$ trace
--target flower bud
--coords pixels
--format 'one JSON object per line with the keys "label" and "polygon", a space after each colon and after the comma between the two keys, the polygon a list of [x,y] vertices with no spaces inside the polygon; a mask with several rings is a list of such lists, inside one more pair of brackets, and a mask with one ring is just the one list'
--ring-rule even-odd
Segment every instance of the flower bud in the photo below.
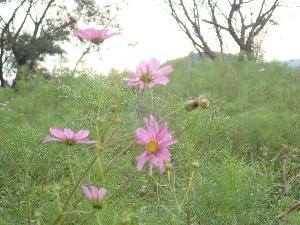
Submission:
{"label": "flower bud", "polygon": [[198,169],[200,166],[198,161],[194,161],[192,164],[192,168],[194,169]]}
{"label": "flower bud", "polygon": [[121,119],[118,115],[114,117],[113,122],[116,124],[120,124],[121,123]]}
{"label": "flower bud", "polygon": [[56,184],[53,186],[53,190],[57,192],[60,192],[61,188],[62,187],[58,184]]}
{"label": "flower bud", "polygon": [[142,186],[139,190],[139,194],[141,197],[146,195],[148,193],[147,186]]}
{"label": "flower bud", "polygon": [[116,105],[112,105],[110,110],[112,111],[110,112],[118,112],[119,111],[119,107]]}
{"label": "flower bud", "polygon": [[166,171],[170,171],[173,170],[173,165],[169,163],[166,163],[165,167]]}
{"label": "flower bud", "polygon": [[199,101],[198,101],[195,99],[189,99],[186,103],[185,108],[187,111],[191,111],[197,108],[198,106],[199,108]]}
{"label": "flower bud", "polygon": [[199,103],[200,107],[204,109],[209,107],[210,103],[208,99],[203,98],[202,100],[201,98]]}
{"label": "flower bud", "polygon": [[120,224],[122,225],[126,225],[131,224],[131,220],[129,216],[127,216],[125,217],[120,220]]}
{"label": "flower bud", "polygon": [[65,180],[67,181],[64,181],[63,186],[66,188],[70,187],[71,183],[69,180]]}

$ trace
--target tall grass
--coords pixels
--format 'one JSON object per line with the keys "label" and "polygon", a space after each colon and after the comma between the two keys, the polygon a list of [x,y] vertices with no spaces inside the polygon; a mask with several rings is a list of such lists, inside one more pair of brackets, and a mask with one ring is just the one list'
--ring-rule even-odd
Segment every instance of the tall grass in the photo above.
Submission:
{"label": "tall grass", "polygon": [[[154,88],[154,104],[155,114],[159,119],[171,112],[183,106],[187,97],[203,94],[210,99],[211,106],[208,110],[180,111],[168,119],[170,129],[174,131],[178,142],[171,150],[176,182],[176,194],[179,201],[183,198],[192,168],[191,163],[198,160],[199,165],[194,178],[194,184],[187,203],[182,209],[180,216],[180,224],[250,224],[300,224],[299,212],[295,211],[289,214],[279,221],[275,217],[300,197],[299,184],[300,107],[299,103],[300,91],[300,71],[275,63],[238,62],[232,59],[225,64],[220,62],[192,62],[187,57],[172,62],[175,71],[170,75],[171,82],[167,86]],[[148,117],[151,111],[151,97],[147,91],[143,95],[127,87],[118,73],[107,77],[82,75],[76,78],[68,76],[45,80],[37,78],[19,83],[16,90],[0,89],[0,102],[6,104],[0,106],[1,125],[0,130],[0,224],[51,224],[59,212],[74,184],[78,180],[95,153],[93,147],[75,146],[68,148],[57,143],[47,144],[42,143],[42,138],[48,134],[49,127],[69,127],[75,130],[85,128],[91,130],[92,138],[96,138],[96,124],[100,124],[100,132],[110,123],[113,113],[117,110],[121,122],[117,131],[119,136],[134,132],[137,127],[142,127],[142,117]],[[167,186],[167,176],[156,173],[150,179],[146,171],[140,173],[135,170],[135,157],[143,150],[139,145],[133,145],[121,156],[105,174],[104,179],[98,179],[102,167],[128,146],[134,139],[121,142],[113,148],[108,148],[103,157],[103,165],[96,164],[83,183],[90,184],[94,182],[105,186],[112,197],[106,203],[105,207],[98,213],[94,212],[89,202],[82,200],[83,195],[79,189],[67,210],[64,224],[98,224],[96,215],[101,218],[102,224],[126,224],[124,218],[132,220],[129,224],[171,224],[175,213],[174,200]]]}

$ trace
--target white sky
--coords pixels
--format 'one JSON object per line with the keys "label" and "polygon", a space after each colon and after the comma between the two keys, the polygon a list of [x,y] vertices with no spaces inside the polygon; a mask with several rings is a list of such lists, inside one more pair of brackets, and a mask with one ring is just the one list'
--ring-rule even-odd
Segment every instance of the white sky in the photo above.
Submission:
{"label": "white sky", "polygon": [[[129,4],[120,13],[119,19],[123,28],[122,32],[123,36],[116,36],[104,42],[99,56],[93,54],[86,58],[86,63],[97,71],[106,72],[111,68],[115,68],[121,70],[125,68],[134,68],[141,60],[156,57],[162,62],[187,55],[190,51],[194,50],[192,45],[189,40],[182,31],[180,31],[175,21],[162,6],[163,6],[162,0],[128,0]],[[264,41],[265,57],[266,60],[286,60],[296,58],[300,58],[300,31],[299,27],[300,19],[300,8],[285,8],[279,8],[275,15],[276,20],[280,26],[271,27]],[[70,58],[70,62],[74,62],[79,57],[80,53],[73,52],[72,56],[77,55],[79,56]],[[139,43],[134,47],[128,47],[127,44],[136,42]],[[296,3],[300,0],[287,0],[291,4]],[[229,48],[239,50],[234,46],[226,46]]]}
{"label": "white sky", "polygon": [[[134,69],[137,64],[142,60],[154,57],[158,59],[162,62],[172,59],[188,55],[194,49],[189,40],[179,28],[174,20],[162,6],[164,6],[163,0],[127,0],[129,4],[121,10],[118,19],[123,29],[122,36],[115,36],[107,40],[102,44],[100,53],[96,54],[91,54],[85,58],[86,67],[104,73],[113,68],[120,70],[127,68]],[[300,58],[300,31],[299,27],[300,21],[300,8],[287,8],[279,8],[275,14],[275,18],[279,25],[271,28],[264,42],[265,56],[265,60],[286,60],[296,58]],[[74,47],[75,43],[80,45],[79,40],[74,36],[69,43],[63,46],[68,53],[67,57],[69,61],[68,65],[72,68],[82,53],[79,48]],[[60,59],[51,57],[43,64],[49,68],[59,64]],[[284,0],[291,5],[300,4],[300,0]],[[239,49],[235,46],[230,44],[227,48],[234,52]],[[92,25],[87,24],[79,28],[84,28],[93,27]],[[133,47],[127,46],[130,43],[138,43]]]}

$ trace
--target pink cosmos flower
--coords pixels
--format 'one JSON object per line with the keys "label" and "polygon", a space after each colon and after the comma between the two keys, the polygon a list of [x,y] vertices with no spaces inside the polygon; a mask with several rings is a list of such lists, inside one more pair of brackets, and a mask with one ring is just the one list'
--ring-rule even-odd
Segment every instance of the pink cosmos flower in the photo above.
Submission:
{"label": "pink cosmos flower", "polygon": [[128,81],[128,86],[139,86],[140,90],[141,91],[142,91],[146,88],[151,88],[155,86],[157,84],[166,85],[169,81],[167,75],[173,71],[172,66],[168,65],[161,68],[158,67],[160,67],[160,63],[157,59],[153,58],[152,58],[148,61],[150,62],[142,61],[137,67],[135,72],[128,70],[124,71],[130,76],[123,79],[127,81]]}
{"label": "pink cosmos flower", "polygon": [[142,170],[146,162],[149,161],[150,163],[150,168],[149,173],[151,177],[153,168],[158,166],[160,173],[163,173],[165,169],[164,165],[164,161],[171,162],[171,155],[169,151],[170,146],[176,143],[176,140],[172,138],[171,134],[168,130],[168,126],[165,122],[160,128],[156,119],[156,118],[151,115],[149,119],[145,118],[144,119],[146,129],[140,128],[136,129],[136,135],[137,143],[145,146],[146,150],[140,155],[136,157],[137,163],[137,169],[138,171]]}
{"label": "pink cosmos flower", "polygon": [[84,39],[88,40],[97,45],[98,45],[104,41],[106,39],[115,35],[119,35],[121,33],[115,33],[115,32],[108,34],[109,29],[102,29],[98,30],[93,28],[83,29],[78,29],[78,28],[74,30],[74,35],[82,39]]}
{"label": "pink cosmos flower", "polygon": [[50,128],[50,132],[54,137],[47,136],[43,138],[43,141],[46,142],[63,142],[67,144],[67,145],[82,144],[96,144],[96,141],[92,141],[88,139],[89,131],[87,130],[80,130],[76,133],[74,133],[71,129],[67,128],[66,128],[63,130],[62,130],[58,128]]}
{"label": "pink cosmos flower", "polygon": [[95,186],[93,185],[90,187],[83,186],[82,188],[86,198],[91,202],[94,208],[101,209],[103,206],[103,204],[107,190],[104,188],[99,188],[99,189]]}

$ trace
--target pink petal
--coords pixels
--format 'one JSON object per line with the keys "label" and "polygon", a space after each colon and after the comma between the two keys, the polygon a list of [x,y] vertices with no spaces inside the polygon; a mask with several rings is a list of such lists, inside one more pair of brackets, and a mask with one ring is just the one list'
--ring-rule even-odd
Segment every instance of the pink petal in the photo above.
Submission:
{"label": "pink petal", "polygon": [[149,139],[155,139],[156,133],[155,128],[155,126],[153,130],[153,127],[150,125],[153,125],[153,120],[151,123],[150,121],[152,116],[151,115],[149,119],[145,118],[144,119],[144,123],[147,129],[147,132]]}
{"label": "pink petal", "polygon": [[150,115],[149,122],[149,128],[150,126],[155,133],[158,131],[158,124],[156,118],[154,116]]}
{"label": "pink petal", "polygon": [[152,80],[153,83],[158,84],[167,85],[165,84],[169,83],[169,79],[167,77],[161,76],[159,77],[157,77]]}
{"label": "pink petal", "polygon": [[146,61],[142,61],[137,69],[138,74],[141,75],[148,74],[149,72],[149,68]]}
{"label": "pink petal", "polygon": [[128,82],[128,86],[134,86],[143,85],[143,81],[142,83],[139,79],[132,79],[134,80],[129,80]]}
{"label": "pink petal", "polygon": [[137,170],[140,171],[142,170],[146,162],[150,160],[150,159],[149,155],[147,151],[144,151],[141,155],[137,156],[136,159],[138,161],[137,164]]}
{"label": "pink petal", "polygon": [[147,144],[149,142],[149,138],[147,134],[146,130],[142,129],[143,128],[138,128],[136,131],[136,135],[137,143],[140,144]]}
{"label": "pink petal", "polygon": [[139,86],[140,89],[140,93],[145,89],[145,85],[142,81],[140,84],[140,88]]}
{"label": "pink petal", "polygon": [[70,140],[74,138],[74,133],[71,129],[67,128],[65,128],[64,131],[64,135],[66,139]]}
{"label": "pink petal", "polygon": [[149,176],[152,176],[153,174],[153,166],[150,162],[149,171]]}
{"label": "pink petal", "polygon": [[158,162],[158,166],[161,174],[163,174],[165,170],[164,164],[163,160],[161,160]]}
{"label": "pink petal", "polygon": [[159,66],[160,66],[160,62],[156,59],[155,58],[151,58],[149,62],[149,65],[151,73],[152,73],[158,70]]}
{"label": "pink petal", "polygon": [[74,139],[78,141],[84,139],[88,137],[89,133],[89,131],[87,130],[80,130],[74,135]]}
{"label": "pink petal", "polygon": [[147,85],[147,88],[151,88],[150,89],[154,87],[154,86],[158,84],[159,83],[155,82],[155,80],[150,81],[152,82],[147,83],[146,87]]}
{"label": "pink petal", "polygon": [[98,193],[97,195],[98,191],[98,190],[96,186],[92,185],[90,188],[90,192],[92,197],[92,199],[97,199]]}
{"label": "pink petal", "polygon": [[66,136],[64,136],[64,132],[60,129],[55,127],[56,128],[50,128],[50,133],[56,137],[60,139],[62,139]]}
{"label": "pink petal", "polygon": [[62,142],[62,140],[60,139],[48,136],[47,136],[43,138],[43,141],[46,142]]}
{"label": "pink petal", "polygon": [[165,138],[160,141],[159,142],[159,146],[160,144],[161,148],[168,148],[172,145],[176,144],[177,142],[176,140],[171,138],[171,136],[168,137],[167,135]]}
{"label": "pink petal", "polygon": [[108,34],[109,29],[103,29],[97,30],[93,28],[82,29],[78,29],[78,28],[73,31],[74,35],[86,40],[93,41],[98,40],[102,41],[112,36],[120,34],[121,33],[114,33]]}
{"label": "pink petal", "polygon": [[90,38],[89,32],[85,30],[79,29],[78,28],[74,30],[74,35],[80,37],[80,38],[89,40]]}
{"label": "pink petal", "polygon": [[166,122],[159,128],[159,129],[156,134],[156,138],[157,140],[161,140],[164,136],[169,135],[168,130],[168,126]]}
{"label": "pink petal", "polygon": [[117,35],[121,35],[121,33],[120,32],[116,33],[115,32],[110,34],[109,34],[105,37],[107,38]]}
{"label": "pink petal", "polygon": [[98,200],[100,201],[104,200],[105,196],[105,195],[107,191],[105,188],[100,188],[98,191]]}
{"label": "pink petal", "polygon": [[79,140],[81,141],[77,141],[76,143],[81,144],[97,144],[97,141],[93,140]]}
{"label": "pink petal", "polygon": [[90,201],[92,199],[92,195],[91,192],[88,187],[84,186],[82,187],[83,189],[83,191],[87,199],[88,198]]}
{"label": "pink petal", "polygon": [[155,75],[158,76],[164,76],[172,72],[173,70],[172,66],[166,66],[164,67],[163,67],[155,72]]}
{"label": "pink petal", "polygon": [[171,160],[171,155],[168,149],[162,149],[156,153],[156,158],[159,160],[164,160],[170,162]]}

